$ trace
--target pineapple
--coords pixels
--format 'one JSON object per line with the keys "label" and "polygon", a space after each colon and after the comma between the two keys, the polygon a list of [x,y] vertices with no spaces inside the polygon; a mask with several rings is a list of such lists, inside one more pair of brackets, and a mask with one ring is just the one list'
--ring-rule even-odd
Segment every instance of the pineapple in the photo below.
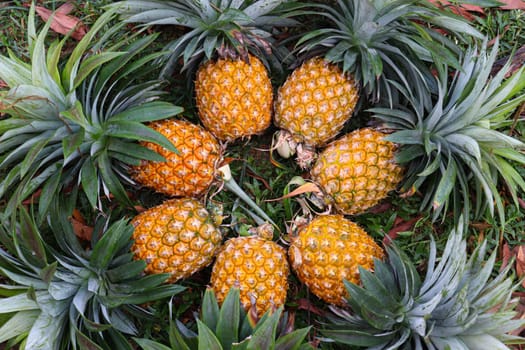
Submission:
{"label": "pineapple", "polygon": [[[30,9],[28,32],[30,63],[26,63],[12,54],[8,57],[0,56],[0,77],[8,86],[8,90],[0,92],[0,112],[8,115],[0,120],[0,171],[5,174],[0,181],[0,199],[9,201],[8,210],[40,189],[39,210],[44,216],[53,197],[61,191],[80,185],[92,206],[101,209],[101,196],[114,197],[122,203],[131,204],[123,185],[133,183],[127,174],[129,165],[137,165],[143,160],[164,160],[160,155],[135,143],[141,140],[158,144],[172,151],[176,151],[172,144],[161,134],[147,127],[142,123],[166,118],[179,114],[183,109],[169,103],[156,101],[164,93],[159,89],[161,81],[145,79],[157,66],[151,63],[160,55],[156,54],[145,55],[144,52],[155,39],[155,35],[123,37],[117,35],[122,25],[108,28],[108,23],[116,17],[114,11],[108,11],[100,17],[63,63],[60,59],[67,38],[53,43],[45,50],[45,38],[53,20],[48,21],[38,35],[35,31],[35,6]],[[100,40],[95,37],[105,31]]]}
{"label": "pineapple", "polygon": [[426,1],[341,0],[337,0],[335,4],[319,3],[305,3],[300,10],[294,11],[295,15],[314,16],[322,23],[312,30],[307,25],[303,25],[309,30],[297,41],[297,52],[306,56],[306,61],[293,72],[279,89],[275,104],[274,124],[280,129],[277,144],[279,154],[288,158],[297,152],[298,165],[308,169],[315,159],[315,149],[323,146],[338,135],[345,123],[357,109],[358,101],[361,95],[364,101],[385,99],[391,102],[399,87],[414,87],[418,98],[428,99],[429,91],[433,91],[432,76],[426,64],[434,58],[457,65],[457,57],[460,50],[452,41],[437,32],[434,28],[444,28],[459,41],[466,34],[476,37],[482,36],[463,19],[448,11],[441,10]]}
{"label": "pineapple", "polygon": [[[281,142],[303,145],[306,149],[319,147],[323,146],[337,135],[356,107],[359,97],[359,89],[354,79],[337,65],[321,57],[314,57],[303,63],[300,67],[296,68],[279,89],[275,105],[274,123],[277,127],[287,131],[280,131]],[[306,159],[299,163],[304,169],[308,166],[309,159]]]}
{"label": "pineapple", "polygon": [[350,311],[332,307],[333,314],[322,331],[324,338],[348,346],[352,345],[368,349],[421,349],[438,350],[451,349],[474,350],[511,350],[510,344],[525,343],[525,338],[509,334],[525,325],[525,320],[515,318],[517,302],[511,298],[516,286],[508,276],[511,264],[492,277],[497,251],[496,249],[487,260],[487,241],[483,241],[468,259],[463,229],[459,227],[451,232],[441,258],[437,258],[435,241],[431,241],[429,258],[424,279],[407,256],[394,243],[386,247],[387,257],[385,261],[375,260],[374,273],[360,269],[362,287],[350,281],[345,283],[349,296],[347,300]]}
{"label": "pineapple", "polygon": [[222,180],[222,185],[243,200],[263,218],[276,226],[269,216],[254,202],[236,182],[233,178],[228,164],[222,165],[223,161],[221,148],[214,136],[200,126],[182,120],[166,119],[161,121],[157,121],[150,124],[151,128],[167,138],[178,151],[174,152],[151,142],[142,142],[143,146],[155,152],[164,158],[164,161],[144,161],[131,169],[131,176],[138,182],[159,192],[172,197],[197,197],[206,192],[218,177]]}
{"label": "pineapple", "polygon": [[254,307],[257,315],[261,315],[271,308],[277,308],[284,305],[286,299],[288,284],[289,266],[287,261],[285,249],[262,234],[265,230],[263,225],[259,231],[260,235],[242,236],[229,239],[220,250],[213,266],[211,278],[211,286],[215,292],[218,302],[222,303],[232,287],[239,288],[242,306],[247,310]]}
{"label": "pineapple", "polygon": [[221,141],[231,141],[261,133],[270,127],[273,101],[273,89],[264,61],[263,52],[270,58],[271,38],[271,30],[278,26],[288,25],[296,22],[272,14],[273,10],[285,0],[230,1],[206,0],[197,2],[192,0],[179,0],[170,2],[156,1],[129,0],[116,3],[114,7],[120,12],[127,22],[134,22],[152,24],[172,24],[184,26],[191,30],[181,36],[168,46],[170,57],[166,65],[166,71],[172,71],[177,60],[183,59],[183,70],[189,71],[188,78],[196,69],[195,84],[195,98],[199,116],[204,126],[209,130]]}
{"label": "pineapple", "polygon": [[135,339],[144,350],[154,349],[165,350],[185,349],[189,350],[208,349],[226,350],[239,348],[246,349],[297,349],[306,350],[314,348],[304,341],[310,327],[300,329],[290,332],[289,328],[293,321],[280,307],[273,312],[269,311],[258,320],[251,314],[245,312],[240,303],[240,291],[236,288],[232,288],[220,307],[212,289],[207,289],[204,295],[201,308],[201,316],[197,320],[197,334],[180,322],[170,323],[170,334],[176,335],[170,338],[170,347],[165,347],[161,344],[148,339]]}
{"label": "pineapple", "polygon": [[271,124],[273,96],[273,88],[266,69],[263,63],[250,53],[246,61],[239,59],[219,59],[215,61],[208,61],[199,68],[195,82],[195,91],[197,106],[200,118],[204,126],[221,140],[226,141],[232,141],[239,138],[243,138],[264,132]]}
{"label": "pineapple", "polygon": [[322,151],[311,170],[311,178],[323,189],[325,196],[325,201],[329,204],[333,204],[339,212],[349,215],[359,214],[376,205],[381,199],[385,198],[390,191],[394,190],[403,177],[403,168],[395,160],[396,145],[389,141],[385,140],[386,134],[371,128],[362,128],[354,131],[338,139],[330,144]]}
{"label": "pineapple", "polygon": [[314,218],[311,222],[299,229],[298,233],[291,238],[291,244],[288,252],[291,265],[301,282],[305,284],[313,294],[328,303],[341,306],[345,305],[347,295],[343,281],[346,280],[358,284],[360,280],[360,268],[372,271],[375,259],[382,259],[384,254],[382,249],[374,241],[360,226],[341,215],[322,215]]}
{"label": "pineapple", "polygon": [[[51,232],[44,243],[42,233],[49,234],[49,229],[41,230],[25,209],[12,210],[18,216],[17,222],[12,221],[14,216],[3,213],[0,228],[0,275],[10,279],[10,284],[0,284],[0,294],[6,297],[0,298],[0,343],[12,349],[20,341],[20,349],[44,349],[51,350],[88,348],[93,349],[132,349],[133,345],[129,341],[130,336],[138,334],[137,321],[146,318],[153,320],[156,313],[154,309],[143,304],[171,297],[183,291],[183,286],[163,283],[169,275],[143,276],[145,262],[133,260],[130,251],[133,228],[126,220],[118,220],[110,224],[105,218],[96,223],[91,242],[91,249],[87,250],[78,241],[68,216],[72,213],[76,200],[65,199],[59,204],[56,197],[51,205],[49,221]],[[51,246],[51,236],[55,238],[58,249]]]}
{"label": "pineapple", "polygon": [[207,266],[211,263],[222,241],[221,233],[215,224],[212,217],[203,205],[198,200],[187,198],[180,198],[166,201],[162,204],[145,211],[136,216],[132,222],[135,229],[133,233],[134,244],[131,249],[136,259],[145,261],[147,265],[145,271],[149,274],[169,274],[168,282],[174,283],[181,279],[186,278]]}
{"label": "pineapple", "polygon": [[[395,188],[407,195],[421,192],[421,210],[431,210],[435,221],[449,209],[453,210],[456,220],[462,215],[464,221],[487,213],[493,217],[496,207],[501,223],[505,223],[503,202],[497,190],[498,180],[503,180],[517,204],[516,191],[525,189],[525,182],[510,161],[525,165],[525,158],[521,152],[525,147],[522,141],[504,132],[504,128],[512,123],[511,114],[525,99],[525,67],[504,79],[509,70],[508,64],[496,75],[490,79],[491,68],[496,58],[498,44],[489,52],[485,45],[467,50],[453,79],[450,83],[448,65],[436,63],[438,74],[435,79],[440,88],[436,101],[418,100],[411,98],[412,94],[406,90],[393,108],[379,105],[369,110],[375,119],[381,121],[380,130],[388,130],[388,134],[378,130],[367,128],[356,130],[331,143],[320,155],[310,172],[313,181],[318,183],[327,204],[333,204],[339,212],[351,215],[360,214],[376,204]],[[472,200],[477,204],[471,214]]]}
{"label": "pineapple", "polygon": [[166,161],[144,161],[138,166],[131,168],[132,178],[139,183],[171,197],[196,197],[206,192],[215,179],[216,168],[221,159],[221,149],[217,140],[207,131],[199,126],[183,120],[168,119],[151,123],[149,127],[157,131],[169,139],[178,152],[173,152],[153,142],[142,142],[142,145],[164,157]]}

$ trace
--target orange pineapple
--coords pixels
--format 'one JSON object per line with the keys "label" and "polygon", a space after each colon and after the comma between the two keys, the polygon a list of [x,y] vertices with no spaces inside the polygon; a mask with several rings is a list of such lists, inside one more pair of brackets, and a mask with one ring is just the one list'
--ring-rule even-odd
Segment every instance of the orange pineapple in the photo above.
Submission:
{"label": "orange pineapple", "polygon": [[118,7],[119,11],[128,21],[153,24],[166,23],[185,27],[189,30],[169,45],[170,56],[164,69],[164,75],[168,75],[175,70],[178,62],[182,62],[182,68],[192,80],[195,71],[195,96],[198,113],[204,125],[221,141],[232,141],[261,133],[270,126],[273,103],[273,90],[267,70],[269,59],[277,63],[276,56],[272,50],[272,33],[277,27],[293,25],[298,22],[274,13],[276,8],[287,0],[246,0],[231,1],[213,0],[197,3],[193,0],[181,0],[176,2],[158,1],[145,4],[135,2],[131,5]]}
{"label": "orange pineapple", "polygon": [[214,134],[220,140],[229,141],[261,133],[268,128],[271,123],[271,117],[273,98],[273,89],[266,68],[260,60],[251,54],[246,61],[239,59],[219,59],[215,61],[209,61],[199,68],[195,82],[196,101],[200,117],[204,126]]}
{"label": "orange pineapple", "polygon": [[168,281],[174,283],[179,280],[188,277],[207,266],[211,263],[222,241],[222,236],[213,219],[204,206],[197,200],[186,198],[168,200],[160,205],[145,211],[136,216],[131,223],[136,227],[133,234],[134,243],[132,247],[136,259],[144,260],[147,264],[145,272],[151,274],[169,273],[171,275]]}
{"label": "orange pineapple", "polygon": [[231,238],[220,249],[213,267],[211,278],[211,284],[219,303],[223,301],[232,287],[240,288],[240,296],[243,307],[248,311],[254,304],[259,317],[272,307],[276,308],[285,304],[288,285],[289,266],[287,261],[285,249],[261,234],[257,235]]}
{"label": "orange pineapple", "polygon": [[323,191],[327,202],[334,205],[339,212],[350,215],[358,214],[379,203],[390,191],[394,190],[403,177],[403,167],[396,163],[395,158],[396,145],[389,141],[385,140],[386,134],[370,128],[363,128],[352,132],[329,144],[321,153],[311,170],[311,179],[319,184]]}
{"label": "orange pineapple", "polygon": [[374,258],[382,259],[384,255],[383,251],[363,229],[353,222],[340,215],[323,215],[315,218],[307,225],[301,228],[297,234],[292,238],[292,242],[288,252],[291,265],[298,277],[316,296],[329,303],[344,306],[347,295],[343,280],[358,284],[360,280],[358,266],[371,270],[374,265]]}
{"label": "orange pineapple", "polygon": [[358,86],[351,76],[343,71],[339,66],[319,57],[316,57],[308,60],[292,72],[283,85],[279,88],[275,108],[275,122],[276,126],[289,132],[294,141],[314,148],[323,146],[337,135],[354,110],[359,97],[359,91]]}
{"label": "orange pineapple", "polygon": [[215,179],[216,169],[221,158],[221,150],[218,141],[207,131],[201,127],[183,120],[168,119],[151,123],[150,127],[167,137],[178,151],[177,153],[168,150],[156,144],[144,141],[143,145],[163,156],[167,160],[163,162],[144,161],[138,166],[134,167],[131,172],[132,176],[136,181],[161,193],[174,197],[192,197],[200,195],[206,191]]}

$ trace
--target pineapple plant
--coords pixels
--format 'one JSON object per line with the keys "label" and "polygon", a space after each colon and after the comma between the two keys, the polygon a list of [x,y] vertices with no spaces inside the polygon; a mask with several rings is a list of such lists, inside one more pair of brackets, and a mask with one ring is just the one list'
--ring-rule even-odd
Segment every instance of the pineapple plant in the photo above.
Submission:
{"label": "pineapple plant", "polygon": [[323,189],[323,200],[329,205],[333,205],[338,212],[348,215],[360,214],[379,203],[390,191],[394,190],[402,179],[404,172],[404,168],[395,161],[396,145],[385,139],[386,134],[372,128],[363,128],[355,130],[331,143],[321,152],[310,172],[312,180]]}
{"label": "pineapple plant", "polygon": [[478,350],[511,349],[510,344],[524,344],[525,338],[509,334],[524,325],[524,320],[515,318],[517,301],[513,299],[512,294],[517,286],[508,275],[511,264],[492,276],[496,259],[497,249],[487,259],[488,249],[486,239],[477,247],[469,259],[462,225],[451,232],[441,257],[437,258],[437,248],[435,242],[431,240],[427,269],[423,278],[409,258],[393,243],[386,247],[386,260],[375,260],[374,273],[360,268],[362,286],[346,280],[348,310],[332,307],[332,313],[322,332],[325,338],[347,346],[353,345],[359,348],[376,349],[419,349],[440,350],[451,349]]}
{"label": "pineapple plant", "polygon": [[[29,64],[14,55],[0,56],[0,78],[8,87],[0,96],[0,112],[7,116],[0,120],[0,171],[6,172],[0,181],[0,199],[9,201],[8,210],[40,189],[39,210],[44,216],[53,197],[59,192],[80,185],[92,206],[101,209],[101,197],[113,197],[123,203],[130,204],[124,185],[133,183],[128,174],[129,166],[137,165],[143,160],[163,160],[162,156],[135,142],[146,141],[158,144],[172,151],[177,151],[163,135],[147,127],[143,123],[178,115],[183,109],[168,102],[156,101],[163,93],[160,89],[161,81],[146,79],[157,68],[153,62],[160,54],[146,54],[147,49],[155,39],[155,35],[137,37],[140,33],[126,37],[118,34],[123,25],[108,26],[116,16],[114,11],[108,11],[100,17],[63,63],[61,59],[67,38],[55,41],[46,49],[45,40],[52,21],[48,21],[37,35],[35,27],[35,8],[33,3],[28,20]],[[96,39],[103,31],[104,35]]]}
{"label": "pineapple plant", "polygon": [[130,251],[133,228],[126,219],[120,219],[112,223],[101,217],[96,223],[91,242],[91,249],[87,250],[78,240],[68,216],[72,213],[76,200],[76,195],[71,198],[55,199],[51,205],[49,220],[51,235],[55,241],[44,235],[50,232],[37,226],[35,219],[26,209],[21,208],[9,216],[3,213],[0,228],[0,275],[10,279],[10,284],[0,284],[0,293],[6,297],[0,298],[0,342],[14,348],[18,342],[21,349],[47,349],[51,350],[89,348],[94,349],[134,349],[129,340],[130,336],[141,334],[137,320],[155,320],[155,308],[144,304],[170,297],[183,291],[184,287],[174,284],[163,284],[169,274],[149,276],[143,274],[146,262],[132,259]]}
{"label": "pineapple plant", "polygon": [[170,347],[146,338],[134,339],[145,350],[152,349],[165,350],[186,349],[190,350],[207,349],[227,350],[234,349],[274,349],[278,350],[295,349],[301,350],[314,349],[304,340],[310,327],[295,330],[291,332],[286,330],[289,317],[280,307],[274,311],[268,311],[259,319],[255,318],[253,314],[245,312],[241,304],[239,288],[232,288],[220,307],[212,289],[207,289],[202,300],[200,316],[197,321],[197,334],[179,321],[170,322]]}
{"label": "pineapple plant", "polygon": [[216,138],[203,128],[187,121],[171,119],[167,119],[159,121],[152,122],[149,127],[165,136],[173,145],[177,152],[167,149],[156,143],[144,141],[140,144],[164,157],[165,161],[144,160],[137,166],[132,167],[130,171],[132,178],[138,183],[171,197],[198,197],[207,191],[214,181],[217,174],[216,168],[221,160],[221,147]]}
{"label": "pineapple plant", "polygon": [[346,299],[347,295],[343,281],[350,281],[358,285],[360,278],[360,268],[368,270],[373,269],[375,259],[383,259],[384,254],[382,249],[360,226],[341,215],[331,215],[319,215],[307,224],[299,228],[297,233],[292,233],[290,238],[291,242],[288,252],[290,264],[301,282],[305,284],[312,293],[327,303],[341,306],[346,305]]}
{"label": "pineapple plant", "polygon": [[454,77],[450,82],[448,65],[436,63],[437,70],[436,83],[439,87],[439,93],[435,101],[423,101],[412,98],[413,94],[399,87],[404,97],[397,99],[394,107],[379,104],[369,110],[378,125],[355,130],[331,143],[321,152],[310,172],[311,178],[317,187],[322,203],[334,206],[338,212],[349,215],[360,214],[377,204],[396,188],[405,196],[421,192],[421,211],[431,211],[434,221],[450,209],[457,220],[461,216],[466,220],[479,217],[485,213],[493,216],[496,208],[501,222],[505,223],[503,201],[498,191],[498,183],[502,179],[517,204],[516,191],[525,188],[525,181],[512,164],[524,164],[525,158],[521,152],[525,146],[524,142],[504,132],[513,122],[512,113],[525,99],[524,67],[505,79],[510,65],[505,66],[494,76],[489,76],[499,48],[497,44],[489,51],[484,44],[480,48],[470,47],[461,60],[461,69],[455,72]]}
{"label": "pineapple plant", "polygon": [[444,64],[436,63],[439,93],[433,102],[410,98],[410,92],[405,93],[405,98],[393,108],[380,106],[370,109],[376,119],[382,122],[382,127],[394,131],[384,139],[398,145],[395,160],[407,169],[399,190],[408,194],[421,192],[421,210],[432,210],[434,220],[449,209],[453,211],[456,219],[462,215],[463,219],[478,218],[485,214],[492,216],[497,212],[501,223],[506,223],[503,200],[498,190],[498,185],[504,184],[517,205],[517,191],[525,189],[525,182],[515,167],[525,164],[523,152],[525,145],[521,140],[508,132],[510,126],[515,122],[512,114],[525,99],[525,66],[509,75],[510,60],[497,74],[490,74],[498,53],[498,42],[490,50],[485,42],[482,46],[467,49],[461,61],[461,67],[450,79],[448,67]]}
{"label": "pineapple plant", "polygon": [[262,225],[257,228],[257,234],[231,238],[225,242],[218,253],[212,269],[211,280],[211,287],[215,292],[217,300],[222,304],[232,287],[239,288],[241,304],[246,311],[253,307],[256,313],[260,316],[270,309],[278,308],[285,304],[288,286],[289,267],[285,249],[271,239],[273,231],[269,225]]}
{"label": "pineapple plant", "polygon": [[173,283],[188,277],[207,266],[210,265],[222,241],[222,235],[209,212],[199,201],[189,198],[179,198],[166,201],[137,215],[132,221],[134,228],[133,236],[134,242],[131,249],[136,259],[146,262],[145,272],[149,274],[169,274],[168,282]]}
{"label": "pineapple plant", "polygon": [[172,70],[177,60],[183,60],[182,69],[188,71],[189,79],[196,70],[194,85],[195,91],[195,99],[199,116],[204,126],[209,130],[221,141],[232,141],[261,133],[271,125],[273,90],[265,63],[270,55],[272,35],[270,31],[279,26],[294,24],[294,21],[272,14],[276,7],[284,1],[269,0],[247,1],[230,1],[208,0],[198,2],[191,0],[179,0],[170,2],[154,1],[128,0],[114,4],[126,21],[149,24],[170,24],[184,26],[190,30],[168,45],[169,58],[166,64],[166,70]]}
{"label": "pineapple plant", "polygon": [[305,62],[293,71],[279,89],[275,103],[274,124],[280,129],[277,144],[279,154],[288,158],[297,152],[297,163],[304,168],[309,168],[314,160],[316,148],[322,147],[337,136],[346,122],[356,110],[359,99],[377,101],[381,99],[392,101],[399,87],[412,87],[418,99],[429,99],[429,92],[434,90],[432,75],[427,66],[434,60],[441,60],[458,67],[459,48],[446,36],[438,33],[434,28],[443,28],[457,40],[467,40],[471,37],[478,38],[482,35],[461,18],[448,11],[442,10],[425,1],[337,0],[334,5],[325,3],[304,3],[293,13],[313,17],[319,21],[327,20],[312,30],[308,30],[297,42],[297,52],[306,58]]}

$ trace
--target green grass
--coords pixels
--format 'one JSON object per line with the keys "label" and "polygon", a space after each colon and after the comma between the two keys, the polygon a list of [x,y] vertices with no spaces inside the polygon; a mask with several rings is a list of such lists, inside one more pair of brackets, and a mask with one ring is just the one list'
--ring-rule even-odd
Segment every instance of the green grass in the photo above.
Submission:
{"label": "green grass", "polygon": [[492,39],[498,38],[500,42],[500,57],[506,57],[510,55],[512,51],[521,47],[525,46],[525,11],[517,10],[502,11],[493,9],[494,10],[488,10],[486,17],[476,17],[475,23],[479,30],[489,38]]}

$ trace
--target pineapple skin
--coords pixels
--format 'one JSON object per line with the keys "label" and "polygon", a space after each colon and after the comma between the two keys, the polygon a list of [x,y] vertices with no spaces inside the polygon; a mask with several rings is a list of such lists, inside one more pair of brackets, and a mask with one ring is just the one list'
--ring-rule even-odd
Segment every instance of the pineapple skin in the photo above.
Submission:
{"label": "pineapple skin", "polygon": [[311,171],[311,178],[319,184],[328,196],[328,202],[333,203],[339,212],[348,215],[359,214],[374,206],[387,196],[390,191],[394,190],[403,177],[404,168],[395,162],[395,156],[396,145],[384,139],[386,134],[370,128],[362,128],[354,131],[329,144],[319,156]]}
{"label": "pineapple skin", "polygon": [[230,238],[219,251],[213,268],[211,278],[211,285],[216,294],[218,302],[222,304],[232,286],[240,289],[240,295],[241,303],[247,312],[252,306],[254,301],[258,317],[262,315],[268,310],[284,305],[286,299],[288,284],[289,266],[286,255],[286,250],[275,242],[256,236]]}
{"label": "pineapple skin", "polygon": [[302,142],[310,146],[319,147],[324,145],[338,134],[346,121],[350,118],[359,98],[359,88],[351,75],[345,73],[336,65],[330,63],[321,57],[315,57],[308,60],[292,72],[283,85],[279,88],[275,106],[274,124],[278,127],[289,131],[297,142]]}
{"label": "pineapple skin", "polygon": [[136,216],[132,221],[135,228],[133,235],[134,242],[131,249],[136,259],[145,261],[147,265],[145,270],[147,274],[169,273],[168,283],[174,283],[181,279],[187,278],[210,264],[219,248],[222,240],[222,234],[215,225],[212,217],[202,204],[197,200],[188,198],[170,199],[160,205],[143,212]]}
{"label": "pineapple skin", "polygon": [[264,132],[271,124],[273,97],[273,89],[267,70],[261,61],[253,55],[248,55],[249,62],[239,59],[221,58],[215,61],[209,61],[200,66],[196,76],[195,85],[196,104],[199,116],[204,126],[221,141],[233,141],[240,138],[244,138]]}
{"label": "pineapple skin", "polygon": [[143,145],[163,156],[167,160],[163,162],[144,161],[138,166],[131,169],[131,174],[134,180],[141,184],[171,197],[197,197],[206,191],[215,179],[215,169],[221,158],[221,152],[219,143],[209,132],[199,126],[183,120],[167,119],[148,125],[153,129],[161,133],[169,139],[179,152],[179,154],[170,151],[156,144],[149,142],[142,142]]}
{"label": "pineapple skin", "polygon": [[384,253],[382,249],[360,226],[341,215],[335,214],[318,216],[308,224],[300,229],[296,236],[292,238],[292,242],[288,252],[291,266],[296,273],[300,281],[306,285],[313,294],[328,303],[344,306],[347,295],[343,280],[358,284],[360,280],[358,265],[368,270],[372,270],[374,265],[374,258],[383,259]]}

